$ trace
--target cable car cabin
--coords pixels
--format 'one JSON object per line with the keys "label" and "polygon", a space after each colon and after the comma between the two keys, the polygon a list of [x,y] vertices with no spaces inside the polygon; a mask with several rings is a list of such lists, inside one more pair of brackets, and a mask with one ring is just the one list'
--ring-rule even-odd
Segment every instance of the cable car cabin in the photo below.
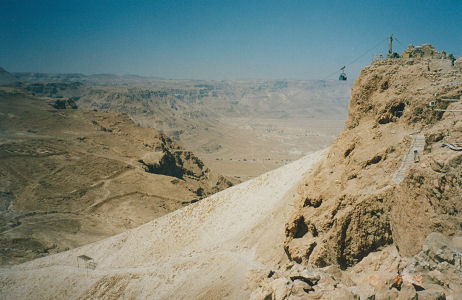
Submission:
{"label": "cable car cabin", "polygon": [[345,72],[344,72],[346,67],[344,66],[341,68],[340,69],[341,73],[339,77],[340,82],[341,81],[345,81],[347,80],[347,76]]}

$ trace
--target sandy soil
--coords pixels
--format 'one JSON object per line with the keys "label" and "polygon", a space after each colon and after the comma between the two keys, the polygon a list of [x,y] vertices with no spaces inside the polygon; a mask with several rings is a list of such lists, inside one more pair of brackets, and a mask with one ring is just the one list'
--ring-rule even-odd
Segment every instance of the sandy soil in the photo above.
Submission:
{"label": "sandy soil", "polygon": [[[284,225],[292,209],[291,205],[298,196],[296,188],[304,174],[311,171],[319,160],[325,157],[326,151],[320,151],[246,182],[213,195],[204,200],[181,209],[134,229],[92,244],[9,268],[0,269],[0,286],[3,298],[14,299],[88,298],[93,299],[137,298],[162,299],[247,299],[251,292],[247,287],[247,276],[250,270],[267,268],[287,259],[283,251]],[[84,261],[77,259],[81,254],[91,257],[96,266],[94,270],[84,267]]]}

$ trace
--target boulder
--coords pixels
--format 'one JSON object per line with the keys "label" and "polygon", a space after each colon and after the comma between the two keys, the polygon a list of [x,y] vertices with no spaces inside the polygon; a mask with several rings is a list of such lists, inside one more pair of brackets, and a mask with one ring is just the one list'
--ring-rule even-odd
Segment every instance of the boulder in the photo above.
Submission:
{"label": "boulder", "polygon": [[462,57],[458,58],[454,63],[454,67],[459,71],[462,72]]}
{"label": "boulder", "polygon": [[312,286],[305,282],[305,281],[300,280],[296,279],[298,280],[294,280],[291,290],[291,295],[299,296],[303,296],[307,293],[313,290]]}
{"label": "boulder", "polygon": [[445,300],[446,298],[446,296],[444,292],[440,290],[423,290],[425,291],[420,291],[417,293],[418,297],[419,300]]}
{"label": "boulder", "polygon": [[417,300],[418,298],[417,292],[416,292],[415,288],[411,285],[404,285],[402,286],[397,299],[400,300]]}

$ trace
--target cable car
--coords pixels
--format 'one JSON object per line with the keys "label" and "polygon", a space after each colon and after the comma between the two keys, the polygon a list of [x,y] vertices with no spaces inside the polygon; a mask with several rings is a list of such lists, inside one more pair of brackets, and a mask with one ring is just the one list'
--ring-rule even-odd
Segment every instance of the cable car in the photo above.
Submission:
{"label": "cable car", "polygon": [[347,80],[347,76],[345,72],[344,73],[345,67],[344,65],[343,67],[339,69],[342,71],[340,75],[339,76],[339,80],[341,81],[345,81]]}

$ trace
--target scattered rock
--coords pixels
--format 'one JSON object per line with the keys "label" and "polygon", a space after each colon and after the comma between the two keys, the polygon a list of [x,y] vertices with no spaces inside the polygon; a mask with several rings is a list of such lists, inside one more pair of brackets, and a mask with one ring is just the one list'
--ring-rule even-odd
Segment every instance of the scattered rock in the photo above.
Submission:
{"label": "scattered rock", "polygon": [[299,296],[303,296],[307,293],[314,290],[313,289],[312,286],[307,283],[304,281],[296,279],[297,280],[293,280],[293,284],[291,290],[291,295]]}
{"label": "scattered rock", "polygon": [[423,290],[425,291],[420,291],[417,293],[418,297],[417,299],[422,300],[445,300],[446,298],[446,296],[444,292],[440,290]]}
{"label": "scattered rock", "polygon": [[352,292],[347,288],[346,287],[342,287],[342,288],[335,289],[332,293],[329,294],[330,298],[330,299],[347,300],[359,300],[360,298],[360,297]]}
{"label": "scattered rock", "polygon": [[276,300],[281,300],[285,299],[289,296],[292,284],[285,278],[279,278],[272,281],[270,286],[272,291],[273,299]]}
{"label": "scattered rock", "polygon": [[310,285],[311,286],[318,284],[317,283],[320,279],[320,275],[315,271],[311,271],[311,272],[305,269],[301,272],[294,272],[290,275],[290,279],[293,281],[300,280],[298,281],[302,281]]}
{"label": "scattered rock", "polygon": [[415,288],[411,285],[404,285],[402,286],[397,299],[400,300],[417,300],[418,298],[417,292],[416,292]]}
{"label": "scattered rock", "polygon": [[375,300],[392,300],[397,299],[399,295],[399,291],[396,289],[393,289],[389,290],[382,290],[378,291],[375,295]]}

